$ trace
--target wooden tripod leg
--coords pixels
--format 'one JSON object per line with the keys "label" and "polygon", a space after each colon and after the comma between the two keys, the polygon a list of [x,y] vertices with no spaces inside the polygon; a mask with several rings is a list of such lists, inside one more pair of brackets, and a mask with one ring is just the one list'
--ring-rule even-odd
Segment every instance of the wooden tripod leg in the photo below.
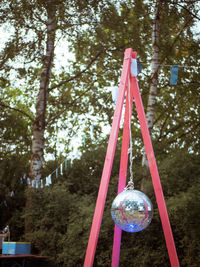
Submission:
{"label": "wooden tripod leg", "polygon": [[[128,162],[128,158],[129,140],[130,136],[129,123],[130,119],[129,110],[129,91],[127,88],[126,102],[125,113],[123,131],[123,135],[121,153],[120,167],[119,176],[118,190],[118,194],[122,192],[126,185],[127,168]],[[119,265],[120,250],[121,240],[121,236],[122,232],[120,228],[116,225],[115,224],[114,237],[113,243],[112,262],[112,267],[118,267]],[[131,91],[130,98],[131,107],[130,108],[132,114],[133,93],[132,89]]]}
{"label": "wooden tripod leg", "polygon": [[162,188],[158,171],[155,157],[151,140],[145,116],[145,114],[139,89],[136,77],[132,77],[131,80],[131,85],[133,88],[133,94],[135,102],[137,113],[141,128],[145,149],[147,156],[148,161],[154,189],[158,207],[162,224],[164,234],[166,243],[171,264],[172,267],[180,267],[179,262],[174,241],[172,232],[168,215],[164,197]]}
{"label": "wooden tripod leg", "polygon": [[117,140],[121,116],[124,99],[125,91],[129,73],[130,72],[130,68],[132,53],[132,49],[126,49],[125,54],[119,90],[117,101],[112,124],[111,132],[108,145],[102,176],[98,194],[94,215],[89,239],[85,258],[84,267],[90,267],[93,265],[94,257],[100,229],[107,193],[109,182],[112,167]]}

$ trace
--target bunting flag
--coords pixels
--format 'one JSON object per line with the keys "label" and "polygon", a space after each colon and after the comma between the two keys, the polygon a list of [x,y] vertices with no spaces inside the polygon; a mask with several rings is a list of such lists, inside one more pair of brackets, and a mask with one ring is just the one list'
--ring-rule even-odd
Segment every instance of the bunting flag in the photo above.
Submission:
{"label": "bunting flag", "polygon": [[46,180],[45,185],[48,186],[49,185],[48,181],[49,183],[49,175],[47,178],[46,176]]}
{"label": "bunting flag", "polygon": [[132,58],[131,61],[131,75],[135,77],[138,75],[137,60],[134,58]]}
{"label": "bunting flag", "polygon": [[35,181],[35,188],[38,189],[39,187],[39,181]]}
{"label": "bunting flag", "polygon": [[35,186],[35,180],[32,180],[32,184],[31,182],[33,189]]}
{"label": "bunting flag", "polygon": [[85,133],[83,136],[83,144],[85,148]]}
{"label": "bunting flag", "polygon": [[177,85],[178,78],[178,74],[179,66],[175,66],[175,65],[171,67],[171,74],[170,81],[170,85]]}
{"label": "bunting flag", "polygon": [[67,159],[65,159],[65,171],[67,168]]}
{"label": "bunting flag", "polygon": [[136,59],[132,59],[131,62],[131,72],[132,76],[136,77],[140,72],[141,74],[142,68],[142,64],[138,61]]}
{"label": "bunting flag", "polygon": [[94,139],[94,124],[92,124],[91,127],[91,139]]}
{"label": "bunting flag", "polygon": [[63,175],[63,166],[61,162],[60,169],[60,174]]}
{"label": "bunting flag", "polygon": [[112,99],[114,104],[116,104],[116,102],[118,94],[118,89],[120,89],[116,86],[114,87],[112,87]]}
{"label": "bunting flag", "polygon": [[142,70],[142,66],[141,61],[140,63],[137,59],[137,74],[140,74]]}

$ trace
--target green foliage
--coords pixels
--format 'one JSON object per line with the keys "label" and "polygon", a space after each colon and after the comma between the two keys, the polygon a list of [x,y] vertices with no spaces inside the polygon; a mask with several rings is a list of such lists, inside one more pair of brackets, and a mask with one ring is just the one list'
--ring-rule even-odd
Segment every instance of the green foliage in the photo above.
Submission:
{"label": "green foliage", "polygon": [[[63,177],[58,178],[52,186],[39,190],[33,189],[29,192],[33,200],[30,212],[33,220],[33,227],[31,236],[31,240],[37,252],[51,256],[52,260],[56,266],[82,266],[87,245],[102,169],[105,156],[105,148],[99,146],[98,148],[84,153],[80,160],[75,160],[71,166],[69,166]],[[200,265],[199,250],[199,209],[198,209],[200,185],[198,179],[200,173],[198,156],[189,154],[183,150],[177,151],[176,149],[173,153],[165,154],[164,159],[159,165],[160,175],[173,232],[179,258],[181,266],[191,266],[196,267]],[[145,230],[141,232],[133,234],[123,232],[120,257],[120,265],[123,266],[170,266],[169,260],[152,184],[150,176],[146,180],[145,192],[152,200],[154,207],[154,217],[149,227]],[[119,168],[119,159],[120,151],[119,146],[116,152],[101,228],[95,257],[94,266],[110,266],[112,253],[113,231],[114,224],[111,218],[110,211],[111,204],[117,193],[117,184]],[[141,157],[137,156],[134,161],[135,188],[139,188],[142,177],[140,163]]]}
{"label": "green foliage", "polygon": [[[183,0],[179,3],[174,2],[169,5],[162,1],[160,20],[161,27],[159,33],[159,60],[161,65],[159,69],[159,81],[155,117],[153,136],[154,140],[159,143],[158,146],[163,147],[168,153],[170,149],[186,148],[197,153],[199,150],[199,117],[198,104],[200,100],[198,76],[199,48],[199,39],[196,32],[193,27],[197,21],[195,17],[200,7],[193,2],[189,3],[191,8],[188,12],[187,5]],[[81,45],[78,41],[78,37],[72,40],[74,52],[78,61],[81,57],[80,65],[86,65],[85,61],[89,55],[96,55],[99,51],[101,55],[97,58],[96,67],[93,67],[93,76],[98,78],[98,83],[109,82],[117,84],[119,81],[124,49],[130,47],[138,53],[138,59],[142,62],[143,70],[138,79],[142,94],[144,106],[146,107],[147,103],[151,74],[150,70],[151,46],[151,37],[153,21],[153,14],[154,10],[147,1],[122,2],[122,1],[117,5],[110,3],[103,8],[100,22],[97,28],[90,28],[87,32],[77,33],[81,35]],[[179,78],[177,86],[170,86],[170,65],[185,65],[186,67],[179,69]],[[133,110],[135,124],[137,117],[136,111]],[[100,77],[97,74],[103,72]]]}
{"label": "green foliage", "polygon": [[[25,204],[25,196],[24,192],[26,185],[26,180],[23,179],[24,173],[26,173],[28,167],[27,156],[22,156],[18,155],[14,155],[5,157],[6,158],[1,158],[0,163],[0,214],[1,212],[0,221],[0,227],[1,231],[6,225],[9,225],[12,240],[19,241],[22,237],[24,233],[24,221],[23,217]],[[10,194],[13,192],[13,195]]]}
{"label": "green foliage", "polygon": [[[139,0],[133,1],[70,1],[52,0],[47,2],[42,0],[26,1],[2,1],[1,18],[0,22],[3,28],[9,27],[10,37],[1,49],[2,59],[0,63],[1,86],[3,91],[3,102],[24,112],[24,116],[34,118],[36,102],[45,50],[47,29],[46,24],[48,7],[52,6],[56,9],[55,17],[57,26],[56,31],[56,44],[65,40],[74,56],[74,60],[63,58],[69,64],[64,68],[58,68],[58,63],[53,65],[48,94],[48,101],[46,109],[46,127],[45,131],[46,145],[45,152],[52,154],[57,150],[56,143],[65,144],[65,153],[72,149],[70,142],[80,130],[85,130],[95,121],[95,132],[99,142],[102,137],[101,126],[111,124],[112,120],[113,108],[111,104],[111,94],[107,91],[108,86],[118,84],[120,76],[124,50],[131,46],[138,54],[138,58],[143,64],[143,71],[139,77],[140,86],[145,107],[147,102],[150,78],[151,38],[154,7],[148,2]],[[198,66],[199,56],[199,39],[194,28],[196,21],[195,14],[198,14],[199,5],[191,1],[189,12],[185,1],[177,1],[168,4],[162,3],[160,22],[161,26],[159,33],[160,68],[158,93],[153,138],[167,151],[179,147],[184,147],[195,152],[199,152],[199,118],[198,113],[199,93],[198,72],[196,68],[180,68],[178,85],[174,87],[169,86],[170,68],[162,64],[169,65],[173,64],[191,66]],[[66,135],[62,138],[57,136],[64,131]],[[134,109],[134,120],[136,124],[137,115]],[[54,57],[56,63],[57,53]],[[140,142],[138,137],[136,142]]]}

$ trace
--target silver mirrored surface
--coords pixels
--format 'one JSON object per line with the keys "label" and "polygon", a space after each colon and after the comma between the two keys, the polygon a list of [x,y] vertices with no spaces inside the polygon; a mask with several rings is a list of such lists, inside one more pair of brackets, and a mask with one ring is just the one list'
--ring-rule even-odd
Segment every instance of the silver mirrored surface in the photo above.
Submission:
{"label": "silver mirrored surface", "polygon": [[117,195],[112,204],[111,211],[111,215],[115,223],[123,230],[129,232],[137,232],[141,231],[147,227],[150,223],[152,219],[153,215],[153,207],[151,202],[149,198],[143,193],[137,190],[124,190],[123,192]]}

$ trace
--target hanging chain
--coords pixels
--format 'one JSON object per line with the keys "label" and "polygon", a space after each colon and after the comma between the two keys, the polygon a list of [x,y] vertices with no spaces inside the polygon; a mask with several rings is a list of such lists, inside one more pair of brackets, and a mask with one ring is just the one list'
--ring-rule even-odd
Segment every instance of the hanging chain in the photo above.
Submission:
{"label": "hanging chain", "polygon": [[133,174],[132,168],[133,158],[133,154],[132,147],[133,147],[132,143],[132,139],[131,124],[131,119],[132,115],[131,106],[130,96],[131,92],[130,85],[130,78],[129,76],[128,85],[128,92],[129,108],[129,123],[130,139],[130,144],[128,152],[129,152],[129,156],[130,168],[129,166],[130,174],[130,178],[128,184],[125,189],[126,190],[132,190],[134,189]]}

